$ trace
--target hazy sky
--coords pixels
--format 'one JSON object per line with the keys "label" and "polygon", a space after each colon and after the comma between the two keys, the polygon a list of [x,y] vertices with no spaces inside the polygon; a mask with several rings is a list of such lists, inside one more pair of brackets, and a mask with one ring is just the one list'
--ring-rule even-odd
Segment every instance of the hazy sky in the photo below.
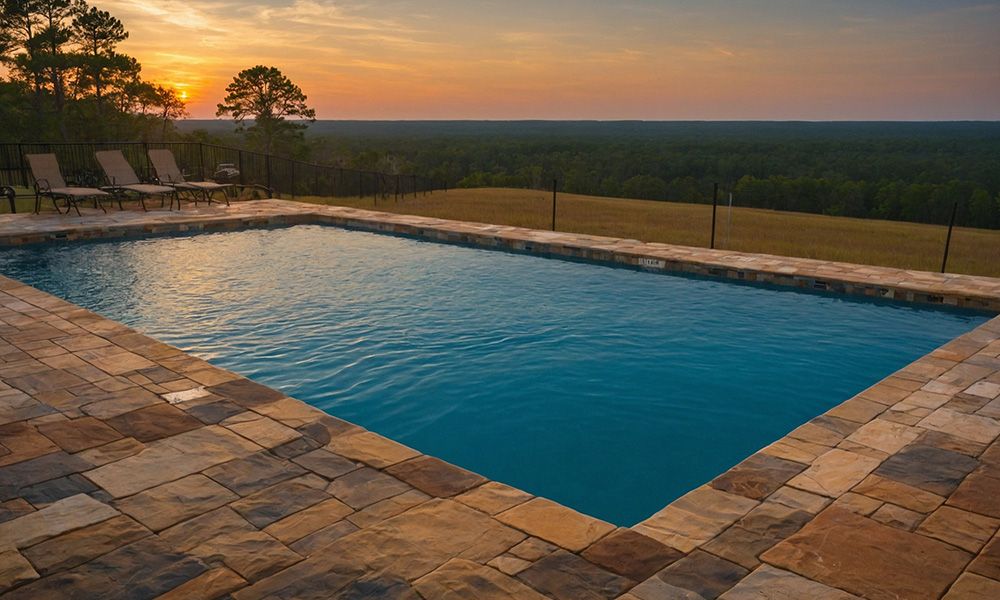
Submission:
{"label": "hazy sky", "polygon": [[123,50],[139,58],[147,78],[174,84],[188,93],[192,117],[211,117],[228,81],[241,69],[258,64],[277,66],[304,89],[320,118],[337,119],[856,119],[1000,119],[1000,1],[967,0],[507,0],[503,1],[443,0],[93,0],[93,4],[121,18],[132,35]]}

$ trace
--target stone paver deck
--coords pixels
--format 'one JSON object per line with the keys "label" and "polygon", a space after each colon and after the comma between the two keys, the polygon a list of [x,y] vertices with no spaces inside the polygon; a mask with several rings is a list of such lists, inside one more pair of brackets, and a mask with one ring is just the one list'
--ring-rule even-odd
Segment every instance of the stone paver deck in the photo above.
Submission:
{"label": "stone paver deck", "polygon": [[[429,457],[19,282],[0,277],[0,598],[406,598],[703,599],[1000,598],[1000,317],[965,334],[790,433],[633,528],[619,528]],[[318,222],[418,235],[432,239],[838,291],[1000,309],[1000,281],[689,248],[264,200],[223,209],[85,214],[84,218],[18,215],[0,219],[0,243]]]}

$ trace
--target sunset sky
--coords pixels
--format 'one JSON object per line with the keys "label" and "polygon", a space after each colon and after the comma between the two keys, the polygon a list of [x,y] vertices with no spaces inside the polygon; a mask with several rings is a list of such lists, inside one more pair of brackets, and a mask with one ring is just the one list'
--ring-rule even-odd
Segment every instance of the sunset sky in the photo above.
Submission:
{"label": "sunset sky", "polygon": [[172,84],[187,93],[192,117],[212,118],[227,82],[241,69],[258,64],[275,65],[303,88],[321,119],[716,119],[901,120],[1000,119],[1000,1],[932,0],[562,0],[387,0],[93,0],[93,4],[119,17],[132,35],[122,50],[139,58],[148,79]]}

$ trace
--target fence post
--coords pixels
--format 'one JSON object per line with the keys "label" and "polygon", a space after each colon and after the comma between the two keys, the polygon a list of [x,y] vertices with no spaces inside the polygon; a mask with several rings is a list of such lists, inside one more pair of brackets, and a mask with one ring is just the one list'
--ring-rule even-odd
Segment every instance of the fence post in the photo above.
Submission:
{"label": "fence post", "polygon": [[413,192],[414,197],[417,197],[417,176],[412,174]]}
{"label": "fence post", "polygon": [[238,150],[238,161],[240,182],[241,186],[245,184],[245,175],[244,154],[243,150]]}
{"label": "fence post", "polygon": [[27,170],[25,164],[23,153],[23,145],[20,143],[17,144],[19,164],[23,186],[23,187],[27,188],[31,187],[28,181]]}
{"label": "fence post", "polygon": [[554,231],[556,230],[556,217],[557,195],[557,179],[553,179],[552,186],[552,221],[551,230]]}
{"label": "fence post", "polygon": [[711,230],[710,249],[715,249],[716,218],[719,184],[715,183],[713,193],[712,219]]}
{"label": "fence post", "polygon": [[398,203],[400,192],[400,176],[398,173],[395,178],[395,199]]}
{"label": "fence post", "polygon": [[273,196],[274,195],[274,191],[272,187],[272,182],[271,165],[270,154],[265,154],[266,181],[266,185],[270,194]]}
{"label": "fence post", "polygon": [[958,201],[956,200],[953,205],[949,223],[944,252],[941,269],[941,273],[945,273],[949,252],[951,238],[957,210]]}
{"label": "fence post", "polygon": [[204,156],[204,144],[199,141],[199,177],[203,182],[205,179]]}
{"label": "fence post", "polygon": [[143,142],[142,145],[144,157],[145,162],[147,166],[146,168],[147,174],[147,181],[151,181],[152,179],[153,168],[149,156],[149,146],[148,142]]}

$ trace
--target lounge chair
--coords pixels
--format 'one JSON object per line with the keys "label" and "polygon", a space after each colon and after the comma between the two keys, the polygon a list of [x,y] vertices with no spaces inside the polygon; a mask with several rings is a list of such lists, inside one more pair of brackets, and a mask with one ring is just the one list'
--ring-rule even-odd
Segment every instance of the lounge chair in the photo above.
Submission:
{"label": "lounge chair", "polygon": [[67,214],[72,206],[80,216],[79,203],[88,200],[93,200],[96,207],[100,207],[102,211],[107,212],[101,201],[102,198],[110,197],[108,193],[99,189],[67,185],[61,173],[56,154],[30,154],[25,155],[34,179],[35,201],[34,214],[40,212],[41,197],[50,197],[57,212],[62,214],[56,200],[60,198],[67,202]]}
{"label": "lounge chair", "polygon": [[173,153],[167,149],[150,149],[148,154],[154,170],[160,183],[174,187],[179,191],[192,193],[196,207],[200,196],[211,205],[215,192],[222,191],[226,206],[230,205],[226,190],[234,184],[225,184],[209,181],[187,181],[184,177],[177,165]]}
{"label": "lounge chair", "polygon": [[[120,150],[96,151],[95,156],[105,174],[110,185],[102,188],[114,192],[121,208],[122,195],[126,192],[131,192],[135,194],[143,209],[148,210],[144,202],[147,197],[160,196],[162,206],[165,198],[169,196],[171,201],[170,208],[172,208],[174,199],[177,198],[177,191],[170,186],[146,184],[142,183],[137,175]],[[180,202],[178,198],[178,208],[180,208]]]}

